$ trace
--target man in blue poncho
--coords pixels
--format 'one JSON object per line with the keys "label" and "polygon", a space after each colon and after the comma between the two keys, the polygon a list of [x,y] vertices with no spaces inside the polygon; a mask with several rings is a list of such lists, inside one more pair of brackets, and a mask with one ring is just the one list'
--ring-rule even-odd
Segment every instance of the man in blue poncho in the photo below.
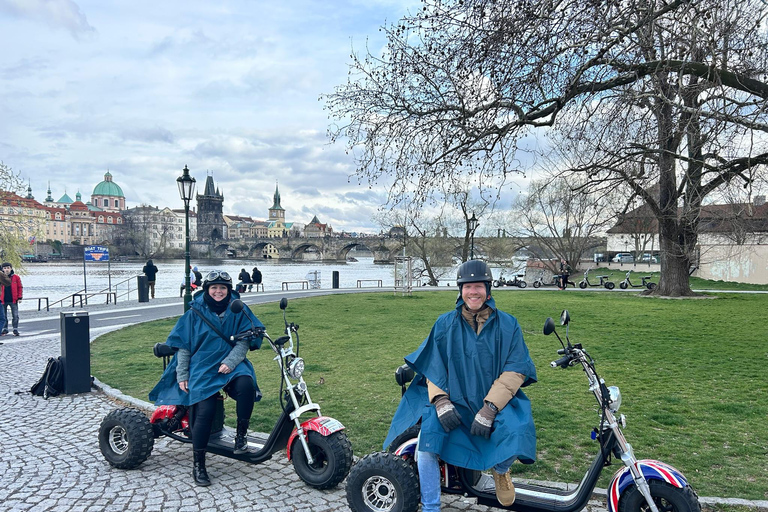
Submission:
{"label": "man in blue poncho", "polygon": [[402,399],[391,425],[385,447],[398,435],[421,420],[417,458],[421,490],[422,512],[440,511],[440,479],[438,458],[453,465],[478,470],[493,469],[497,498],[502,505],[509,506],[515,501],[515,490],[508,471],[515,459],[529,464],[535,461],[536,437],[529,400],[519,388],[536,382],[536,371],[523,339],[521,328],[514,317],[497,309],[491,295],[492,274],[484,261],[470,260],[460,266],[457,277],[460,293],[455,310],[441,315],[435,323],[429,336],[416,351],[404,359],[419,375]]}
{"label": "man in blue poncho", "polygon": [[254,404],[260,397],[253,366],[246,357],[250,342],[244,340],[231,344],[216,332],[210,325],[214,325],[222,335],[229,337],[255,326],[264,327],[248,308],[239,313],[234,313],[228,309],[231,299],[240,297],[232,289],[232,279],[226,271],[211,271],[203,283],[203,292],[195,295],[189,310],[178,321],[168,337],[166,344],[179,350],[148,397],[158,405],[181,405],[193,407],[193,421],[191,427],[193,451],[193,477],[196,485],[207,486],[211,484],[205,465],[205,456],[219,396],[218,391],[223,388],[229,396],[236,400],[237,428],[233,453],[238,454],[247,452],[247,431]]}

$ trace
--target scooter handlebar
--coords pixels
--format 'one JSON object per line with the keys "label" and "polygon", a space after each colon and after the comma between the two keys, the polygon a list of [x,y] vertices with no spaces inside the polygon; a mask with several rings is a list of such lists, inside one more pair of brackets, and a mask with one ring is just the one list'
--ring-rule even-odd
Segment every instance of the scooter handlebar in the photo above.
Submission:
{"label": "scooter handlebar", "polygon": [[551,362],[550,365],[553,368],[560,367],[565,368],[569,365],[571,361],[571,357],[568,355],[564,355],[564,356],[556,360]]}

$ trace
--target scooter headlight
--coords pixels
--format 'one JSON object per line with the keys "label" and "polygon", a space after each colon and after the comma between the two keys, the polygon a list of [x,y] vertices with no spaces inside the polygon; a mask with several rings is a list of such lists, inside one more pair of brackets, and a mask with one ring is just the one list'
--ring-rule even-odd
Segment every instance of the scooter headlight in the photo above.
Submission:
{"label": "scooter headlight", "polygon": [[301,377],[303,373],[305,368],[305,364],[303,359],[299,357],[295,357],[288,365],[287,372],[291,378],[297,379]]}
{"label": "scooter headlight", "polygon": [[616,386],[608,386],[609,398],[609,402],[608,407],[611,412],[616,413],[619,409],[622,401],[620,389]]}

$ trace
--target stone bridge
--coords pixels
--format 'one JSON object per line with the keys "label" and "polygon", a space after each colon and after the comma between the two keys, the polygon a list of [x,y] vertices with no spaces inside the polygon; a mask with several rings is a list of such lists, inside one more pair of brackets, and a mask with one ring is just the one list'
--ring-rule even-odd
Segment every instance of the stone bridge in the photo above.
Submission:
{"label": "stone bridge", "polygon": [[403,244],[401,238],[367,236],[358,238],[344,237],[301,238],[297,237],[277,238],[250,238],[234,240],[218,241],[212,243],[202,242],[194,242],[194,251],[197,255],[222,258],[229,257],[255,259],[261,258],[265,248],[271,245],[277,252],[277,258],[281,260],[296,261],[305,261],[304,254],[309,253],[315,253],[319,256],[311,260],[330,263],[335,262],[345,262],[349,251],[355,248],[366,249],[374,254],[374,263],[393,263],[395,256],[402,253]]}

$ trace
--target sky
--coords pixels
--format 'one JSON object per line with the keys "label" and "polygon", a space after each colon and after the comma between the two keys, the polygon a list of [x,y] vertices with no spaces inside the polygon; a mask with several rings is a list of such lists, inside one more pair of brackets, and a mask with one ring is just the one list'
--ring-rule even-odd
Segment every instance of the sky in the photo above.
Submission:
{"label": "sky", "polygon": [[374,50],[384,44],[379,26],[397,19],[420,3],[416,0],[252,1],[154,0],[110,1],[98,0],[0,0],[0,161],[19,173],[38,201],[44,201],[49,183],[54,200],[80,192],[85,202],[108,170],[124,192],[129,207],[145,204],[183,208],[175,181],[187,165],[200,193],[209,174],[224,197],[224,213],[266,219],[277,181],[287,222],[308,223],[314,215],[338,231],[378,232],[381,228],[372,217],[386,200],[385,187],[361,184],[352,176],[354,163],[342,144],[330,145],[326,133],[329,121],[319,96],[346,82],[351,50],[363,52],[367,43]]}

